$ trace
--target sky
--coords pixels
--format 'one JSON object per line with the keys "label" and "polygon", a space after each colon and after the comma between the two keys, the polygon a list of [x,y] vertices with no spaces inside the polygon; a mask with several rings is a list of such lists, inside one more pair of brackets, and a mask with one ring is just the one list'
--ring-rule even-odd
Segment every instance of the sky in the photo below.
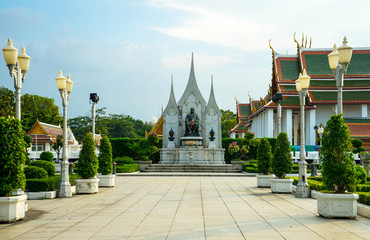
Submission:
{"label": "sky", "polygon": [[[207,101],[210,93],[211,77],[213,75],[216,100],[221,109],[236,111],[235,97],[239,102],[249,102],[248,91],[254,100],[266,95],[271,80],[272,68],[272,57],[269,41],[276,52],[284,54],[296,54],[297,50],[293,37],[296,32],[299,42],[303,34],[312,38],[312,48],[331,48],[334,44],[341,45],[343,37],[347,36],[350,45],[354,47],[370,47],[370,23],[368,16],[370,1],[314,0],[301,1],[297,0],[252,0],[94,0],[17,0],[7,1],[0,1],[0,48],[6,47],[8,36],[12,39],[14,46],[20,50],[25,46],[28,55],[32,58],[29,70],[20,92],[54,98],[62,114],[62,102],[55,79],[61,69],[65,77],[69,73],[74,84],[68,106],[68,118],[90,114],[89,94],[97,92],[100,98],[97,108],[106,107],[107,113],[124,114],[145,121],[150,121],[153,115],[159,118],[162,106],[165,108],[169,98],[172,74],[176,100],[179,100],[185,89],[190,72],[191,54],[194,54],[195,73],[199,88]],[[1,56],[0,65],[0,85],[14,90],[14,81],[10,76],[4,60]]]}

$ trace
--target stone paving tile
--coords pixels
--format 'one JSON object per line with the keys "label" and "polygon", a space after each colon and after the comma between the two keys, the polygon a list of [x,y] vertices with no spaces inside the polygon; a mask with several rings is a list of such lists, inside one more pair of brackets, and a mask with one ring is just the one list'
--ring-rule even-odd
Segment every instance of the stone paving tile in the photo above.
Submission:
{"label": "stone paving tile", "polygon": [[32,200],[28,201],[31,213],[39,210],[39,215],[30,220],[25,220],[12,224],[0,224],[0,240],[25,238],[30,239],[158,239],[208,239],[298,239],[370,239],[370,219],[359,217],[355,220],[335,219],[326,219],[318,216],[316,199],[299,199],[290,194],[272,194],[270,188],[256,188],[256,177],[231,177],[185,176],[178,177],[168,176],[136,176],[125,177],[121,176],[116,178],[116,187],[100,189],[98,194],[88,195],[76,195],[68,199]]}

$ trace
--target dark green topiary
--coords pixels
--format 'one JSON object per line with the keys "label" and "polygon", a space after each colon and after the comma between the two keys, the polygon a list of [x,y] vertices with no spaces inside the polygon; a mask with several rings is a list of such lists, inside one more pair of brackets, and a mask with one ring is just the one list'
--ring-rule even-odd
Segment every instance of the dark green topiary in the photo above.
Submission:
{"label": "dark green topiary", "polygon": [[258,172],[260,172],[264,174],[264,175],[268,175],[271,169],[271,160],[272,156],[271,151],[271,147],[266,137],[262,138],[258,146],[257,153],[257,160]]}
{"label": "dark green topiary", "polygon": [[290,143],[288,139],[287,133],[283,132],[281,132],[278,136],[276,143],[276,148],[273,156],[272,163],[272,169],[275,175],[279,178],[285,178],[286,174],[290,173],[293,169],[293,165],[290,146]]}
{"label": "dark green topiary", "polygon": [[349,129],[344,123],[342,115],[333,115],[329,120],[324,130],[323,143],[321,149],[322,158],[323,162],[322,165],[323,171],[322,169],[323,182],[329,190],[338,193],[344,193],[347,191],[354,191],[357,180],[356,179],[356,174],[352,154],[350,151],[351,142],[350,138]]}
{"label": "dark green topiary", "polygon": [[54,176],[55,174],[55,168],[54,164],[48,161],[42,160],[38,160],[36,161],[35,161],[31,163],[30,162],[30,166],[34,166],[42,168],[47,171],[48,176]]}
{"label": "dark green topiary", "polygon": [[25,176],[23,170],[23,166],[25,162],[26,144],[24,140],[24,132],[21,125],[19,120],[12,117],[4,118],[6,117],[0,117],[0,185],[0,196],[8,196],[12,194],[13,190],[18,188],[25,189]]}
{"label": "dark green topiary", "polygon": [[100,153],[98,158],[99,162],[99,168],[98,172],[102,174],[103,175],[107,175],[112,173],[113,172],[112,159],[112,147],[108,137],[104,136],[100,141]]}
{"label": "dark green topiary", "polygon": [[359,153],[366,150],[364,149],[366,148],[362,148],[363,142],[362,140],[358,139],[352,139],[351,142],[352,146],[356,149],[353,149],[353,153]]}
{"label": "dark green topiary", "polygon": [[88,179],[93,178],[96,176],[98,167],[98,160],[95,151],[95,143],[91,133],[88,133],[83,140],[83,144],[79,157],[76,171],[79,176],[84,179]]}
{"label": "dark green topiary", "polygon": [[355,165],[355,169],[357,177],[357,184],[364,184],[366,182],[367,176],[366,170],[361,166],[357,165]]}
{"label": "dark green topiary", "polygon": [[24,168],[24,172],[26,179],[42,179],[47,177],[48,175],[48,174],[45,169],[41,168],[42,167],[32,166],[28,166]]}
{"label": "dark green topiary", "polygon": [[41,153],[40,156],[40,160],[44,160],[46,161],[53,162],[54,157],[52,152],[48,151],[45,151]]}

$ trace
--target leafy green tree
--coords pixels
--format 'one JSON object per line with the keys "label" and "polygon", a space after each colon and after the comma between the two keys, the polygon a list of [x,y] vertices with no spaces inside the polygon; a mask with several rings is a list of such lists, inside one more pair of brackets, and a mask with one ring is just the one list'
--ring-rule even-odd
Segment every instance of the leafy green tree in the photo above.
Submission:
{"label": "leafy green tree", "polygon": [[76,171],[78,175],[84,179],[89,179],[95,177],[97,173],[98,167],[98,160],[95,151],[95,143],[91,133],[88,133],[83,140],[83,144],[78,160],[77,166],[77,170]]}
{"label": "leafy green tree", "polygon": [[271,169],[271,160],[272,156],[271,151],[271,147],[269,141],[265,137],[260,140],[257,151],[257,164],[258,172],[262,172],[264,175],[268,175]]}
{"label": "leafy green tree", "polygon": [[24,140],[24,132],[20,123],[18,119],[11,117],[6,118],[4,117],[0,117],[0,152],[1,150],[0,159],[0,196],[8,196],[12,193],[13,189],[19,189],[17,188],[25,189],[25,182],[26,184],[25,176],[23,170],[23,166],[25,163],[25,154],[26,144]]}
{"label": "leafy green tree", "polygon": [[237,116],[235,113],[230,110],[225,110],[221,109],[222,116],[221,117],[221,122],[222,138],[226,138],[230,136],[229,135],[228,132],[233,128],[236,126],[237,122],[236,120]]}
{"label": "leafy green tree", "polygon": [[25,94],[21,96],[22,105],[21,118],[23,128],[27,133],[32,127],[37,119],[41,122],[50,123],[48,124],[58,125],[61,123],[62,119],[59,112],[59,107],[55,104],[54,99],[40,96],[36,95]]}
{"label": "leafy green tree", "polygon": [[347,191],[354,191],[357,180],[356,179],[357,175],[355,171],[352,152],[350,151],[351,141],[348,126],[344,124],[342,114],[338,115],[333,115],[328,121],[324,131],[324,135],[322,141],[321,153],[322,159],[322,168],[323,183],[327,186],[328,190],[338,193],[343,193]]}
{"label": "leafy green tree", "polygon": [[0,116],[6,117],[9,116],[15,116],[15,93],[11,90],[7,88],[3,87],[1,87],[0,90]]}
{"label": "leafy green tree", "polygon": [[99,161],[99,167],[98,172],[99,172],[103,175],[107,175],[112,173],[113,172],[112,157],[112,147],[110,141],[107,136],[104,136],[100,141],[100,151],[98,159]]}
{"label": "leafy green tree", "polygon": [[40,160],[43,160],[48,161],[52,163],[54,158],[53,153],[49,151],[45,151],[41,153],[40,156]]}
{"label": "leafy green tree", "polygon": [[281,132],[278,136],[276,143],[275,151],[273,156],[272,163],[272,169],[275,175],[279,178],[283,178],[289,173],[293,170],[293,165],[290,146],[290,143],[288,139],[287,133],[283,132]]}
{"label": "leafy green tree", "polygon": [[56,138],[56,142],[54,143],[52,147],[53,149],[57,154],[57,161],[59,164],[60,154],[61,150],[62,152],[63,144],[63,137],[62,135],[58,135]]}

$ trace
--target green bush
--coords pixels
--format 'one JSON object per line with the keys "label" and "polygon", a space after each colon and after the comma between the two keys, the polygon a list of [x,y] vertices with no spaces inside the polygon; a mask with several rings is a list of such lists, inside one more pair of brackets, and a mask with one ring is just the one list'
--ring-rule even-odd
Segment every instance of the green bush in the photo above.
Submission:
{"label": "green bush", "polygon": [[40,160],[44,160],[46,161],[53,162],[54,157],[52,152],[48,151],[45,151],[41,153],[40,156]]}
{"label": "green bush", "polygon": [[115,162],[119,165],[124,164],[130,164],[134,163],[134,162],[133,158],[126,156],[122,157],[118,157],[113,160]]}
{"label": "green bush", "polygon": [[41,168],[42,167],[32,166],[28,166],[24,168],[24,173],[26,177],[26,179],[40,179],[45,178],[49,175],[48,174],[45,169]]}
{"label": "green bush", "polygon": [[322,182],[322,177],[310,177],[312,176],[308,177],[308,180],[313,180],[317,181]]}
{"label": "green bush", "polygon": [[323,190],[327,190],[327,187],[321,182],[313,180],[308,180],[308,184],[310,189],[312,190],[321,191]]}
{"label": "green bush", "polygon": [[355,166],[355,170],[357,177],[357,183],[359,184],[363,184],[365,183],[367,179],[367,175],[365,170],[362,166],[356,165]]}
{"label": "green bush", "polygon": [[256,159],[252,159],[247,162],[257,164],[257,160]]}
{"label": "green bush", "polygon": [[321,153],[323,161],[322,163],[323,171],[322,169],[323,182],[327,187],[329,191],[333,191],[337,193],[343,193],[347,191],[351,192],[355,190],[356,180],[357,176],[355,170],[352,153],[350,151],[351,144],[349,130],[348,126],[344,124],[342,114],[340,115],[333,115],[329,120],[324,130],[324,135],[322,141]]}
{"label": "green bush", "polygon": [[85,137],[83,141],[83,144],[79,157],[76,171],[79,176],[84,179],[89,179],[95,177],[97,173],[98,165],[98,160],[95,151],[95,143],[91,133],[88,133]]}
{"label": "green bush", "polygon": [[370,206],[370,192],[357,192],[355,193],[359,195],[358,203],[359,202],[363,204],[368,205]]}
{"label": "green bush", "polygon": [[268,138],[262,138],[258,146],[257,155],[257,166],[258,172],[260,172],[264,174],[264,175],[268,175],[271,170],[271,160],[272,156],[271,151],[271,147],[269,141],[266,139]]}
{"label": "green bush", "polygon": [[230,161],[243,161],[240,159],[233,159]]}
{"label": "green bush", "polygon": [[34,166],[42,168],[46,171],[49,177],[54,176],[55,174],[55,168],[54,164],[48,161],[42,160],[38,160],[33,162],[32,163],[31,161],[30,166]]}
{"label": "green bush", "polygon": [[356,185],[356,192],[370,192],[370,185],[364,184],[360,184]]}
{"label": "green bush", "polygon": [[250,173],[259,173],[259,172],[256,168],[250,167],[243,167],[243,171]]}
{"label": "green bush", "polygon": [[52,191],[57,190],[59,186],[60,176],[59,174],[58,176],[48,177],[41,179],[27,179],[26,182],[26,190],[30,192],[35,192]]}
{"label": "green bush", "polygon": [[134,164],[126,164],[122,166],[121,164],[121,166],[117,166],[116,169],[117,173],[124,173],[135,172],[140,171],[140,165],[136,163],[132,163]]}
{"label": "green bush", "polygon": [[353,153],[359,153],[366,150],[364,149],[366,148],[362,148],[363,142],[362,140],[356,139],[352,139],[351,142],[352,146],[356,149],[353,150]]}
{"label": "green bush", "polygon": [[293,166],[290,145],[287,134],[288,133],[282,132],[277,137],[276,149],[273,156],[272,163],[272,168],[275,175],[279,178],[283,178],[289,173],[292,171],[292,164]]}
{"label": "green bush", "polygon": [[99,172],[103,175],[107,175],[112,173],[113,172],[112,157],[112,149],[111,144],[108,138],[108,137],[105,136],[101,139],[100,144],[100,153],[98,158],[99,162],[99,167],[98,172]]}
{"label": "green bush", "polygon": [[26,147],[26,143],[24,140],[24,136],[25,134],[23,130],[19,120],[13,117],[0,117],[0,184],[0,196],[8,196],[12,194],[13,190],[19,188],[24,189],[26,181],[25,180],[25,176],[23,170],[23,166],[25,162]]}

